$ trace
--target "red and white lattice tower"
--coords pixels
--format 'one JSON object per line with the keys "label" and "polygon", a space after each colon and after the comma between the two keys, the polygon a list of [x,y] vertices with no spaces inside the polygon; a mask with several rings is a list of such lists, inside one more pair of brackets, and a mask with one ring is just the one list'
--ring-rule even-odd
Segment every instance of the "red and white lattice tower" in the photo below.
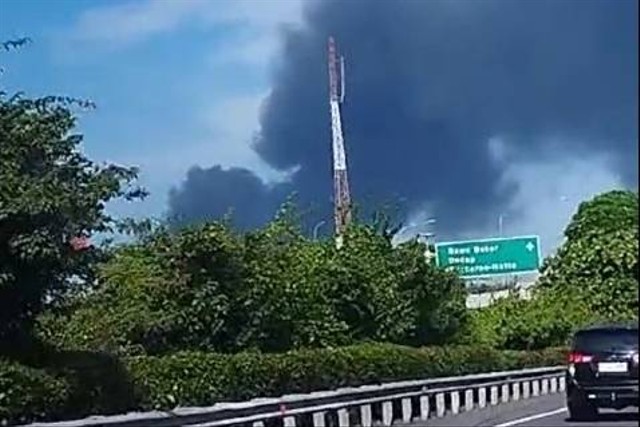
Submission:
{"label": "red and white lattice tower", "polygon": [[334,214],[336,241],[338,247],[342,246],[342,239],[344,231],[351,220],[351,199],[348,178],[346,156],[341,122],[340,107],[344,99],[344,62],[343,57],[338,58],[334,39],[330,36],[328,44],[329,97],[330,104],[332,139],[334,186]]}

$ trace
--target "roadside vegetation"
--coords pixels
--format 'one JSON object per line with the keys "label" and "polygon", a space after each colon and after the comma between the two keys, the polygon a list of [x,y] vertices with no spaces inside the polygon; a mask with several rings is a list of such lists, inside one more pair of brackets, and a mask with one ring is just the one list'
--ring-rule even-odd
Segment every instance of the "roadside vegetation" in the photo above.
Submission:
{"label": "roadside vegetation", "polygon": [[[80,151],[82,136],[75,133],[76,109],[92,107],[92,103],[65,97],[28,98],[3,91],[0,100],[0,423],[77,418],[93,413],[115,413],[135,409],[166,408],[398,380],[522,368],[563,363],[566,340],[573,328],[595,321],[638,317],[638,194],[616,190],[582,203],[565,231],[566,242],[544,265],[532,300],[510,296],[483,310],[467,310],[465,304],[467,293],[462,279],[425,261],[423,244],[413,241],[394,247],[388,221],[355,221],[345,236],[345,245],[338,251],[332,239],[314,240],[304,235],[294,201],[286,201],[268,225],[250,232],[237,232],[229,218],[176,230],[148,220],[138,222],[110,217],[105,207],[109,201],[142,199],[146,191],[135,186],[136,168],[93,162]],[[87,243],[86,238],[120,231],[132,235],[128,243]]]}

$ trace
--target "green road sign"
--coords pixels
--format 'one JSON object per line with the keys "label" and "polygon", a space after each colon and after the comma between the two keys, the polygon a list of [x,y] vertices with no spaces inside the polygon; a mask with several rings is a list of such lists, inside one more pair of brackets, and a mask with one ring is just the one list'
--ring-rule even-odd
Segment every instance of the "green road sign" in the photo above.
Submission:
{"label": "green road sign", "polygon": [[520,237],[498,238],[464,241],[436,243],[436,260],[438,265],[447,269],[455,271],[462,277],[485,277],[538,271],[540,264],[540,249],[538,236],[524,236]]}

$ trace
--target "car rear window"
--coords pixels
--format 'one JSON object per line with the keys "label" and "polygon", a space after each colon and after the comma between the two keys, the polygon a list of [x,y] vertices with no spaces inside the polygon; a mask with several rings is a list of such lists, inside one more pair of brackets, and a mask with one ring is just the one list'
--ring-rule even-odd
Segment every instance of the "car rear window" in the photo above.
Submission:
{"label": "car rear window", "polygon": [[576,334],[573,341],[573,346],[575,350],[580,351],[592,352],[634,349],[638,348],[638,329],[604,329],[602,330],[581,331]]}

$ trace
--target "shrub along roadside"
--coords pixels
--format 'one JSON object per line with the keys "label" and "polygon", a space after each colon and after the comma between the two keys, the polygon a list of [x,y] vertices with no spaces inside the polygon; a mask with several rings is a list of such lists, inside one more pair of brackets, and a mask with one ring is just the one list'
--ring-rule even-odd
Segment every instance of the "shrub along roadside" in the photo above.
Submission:
{"label": "shrub along roadside", "polygon": [[187,352],[161,357],[136,357],[129,360],[130,371],[136,384],[143,389],[144,400],[140,403],[145,409],[170,407],[176,404],[194,406],[210,404],[214,401],[229,400],[247,400],[252,398],[297,393],[412,379],[439,377],[564,364],[565,349],[548,349],[536,352],[500,351],[489,348],[473,347],[427,347],[418,349],[396,345],[372,343],[333,349],[302,351],[266,355],[255,353],[245,353],[228,356],[213,354]]}
{"label": "shrub along roadside", "polygon": [[[245,400],[256,398],[410,379],[438,377],[563,364],[565,353],[563,349],[550,349],[533,352],[501,351],[489,348],[467,346],[414,348],[388,344],[370,343],[332,349],[294,351],[278,354],[242,353],[230,355],[200,352],[182,352],[167,356],[140,356],[121,359],[123,370],[107,369],[91,369],[94,377],[101,371],[106,378],[85,380],[87,364],[77,367],[71,363],[62,371],[58,369],[47,372],[4,362],[0,363],[0,422],[13,422],[38,419],[73,419],[97,412],[105,414],[123,411],[123,408],[151,409],[181,406],[209,405],[221,401]],[[103,355],[92,359],[109,361],[113,365],[112,359]],[[119,372],[128,378],[113,378]],[[113,385],[122,383],[123,391]],[[123,395],[132,401],[123,403]]]}
{"label": "shrub along roadside", "polygon": [[0,426],[20,422],[27,422],[35,418],[54,418],[64,414],[63,408],[68,397],[68,385],[64,380],[55,377],[42,370],[32,368],[9,361],[0,359]]}

